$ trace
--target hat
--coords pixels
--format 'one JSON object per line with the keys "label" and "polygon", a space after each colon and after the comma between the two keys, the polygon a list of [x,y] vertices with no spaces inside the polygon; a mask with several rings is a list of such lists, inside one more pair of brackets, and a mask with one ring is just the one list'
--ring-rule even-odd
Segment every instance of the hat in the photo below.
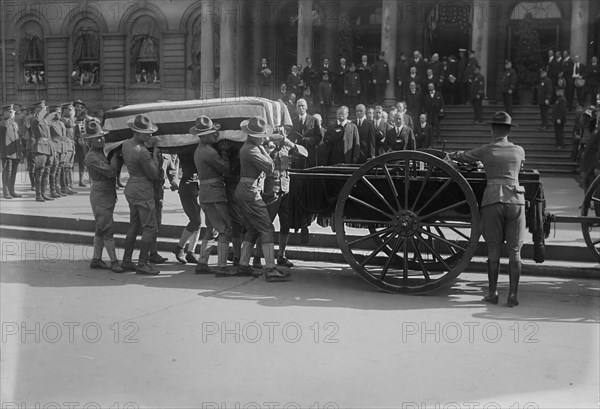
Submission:
{"label": "hat", "polygon": [[266,137],[273,135],[273,131],[272,127],[268,124],[266,120],[258,116],[248,119],[241,122],[240,127],[242,131],[250,136],[259,138]]}
{"label": "hat", "polygon": [[512,124],[512,120],[511,116],[507,113],[503,111],[497,111],[492,117],[492,121],[487,124],[505,125],[518,127],[518,125],[514,124]]}
{"label": "hat", "polygon": [[4,105],[1,107],[2,111],[2,112],[9,111],[14,111],[14,106],[11,104],[7,104],[9,105]]}
{"label": "hat", "polygon": [[60,106],[49,106],[48,109],[48,113],[60,112]]}
{"label": "hat", "polygon": [[196,119],[195,123],[196,124],[189,129],[189,133],[193,135],[198,136],[208,135],[216,132],[221,128],[220,124],[213,123],[211,119],[206,116],[201,116]]}
{"label": "hat", "polygon": [[157,131],[157,127],[146,115],[142,114],[138,114],[137,116],[128,120],[127,124],[133,131],[141,133],[153,133]]}
{"label": "hat", "polygon": [[45,104],[45,100],[41,100],[41,101],[36,102],[31,105],[32,108],[41,107],[39,108],[44,107],[46,106]]}
{"label": "hat", "polygon": [[81,105],[87,108],[87,106],[82,100],[79,99],[75,100],[72,104],[73,106],[77,105]]}
{"label": "hat", "polygon": [[70,103],[66,103],[61,105],[61,109],[69,109],[73,108],[73,105]]}
{"label": "hat", "polygon": [[85,128],[85,135],[81,135],[83,139],[89,139],[101,136],[104,136],[107,132],[102,130],[101,126],[100,125],[97,121],[86,121]]}

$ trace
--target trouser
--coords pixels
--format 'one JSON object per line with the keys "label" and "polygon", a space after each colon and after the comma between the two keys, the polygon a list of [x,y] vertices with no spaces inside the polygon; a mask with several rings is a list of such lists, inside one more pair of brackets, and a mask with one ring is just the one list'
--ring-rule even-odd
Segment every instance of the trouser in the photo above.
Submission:
{"label": "trouser", "polygon": [[545,128],[547,125],[548,113],[549,109],[549,105],[544,104],[540,104],[541,124],[541,126]]}
{"label": "trouser", "polygon": [[157,226],[156,227],[155,233],[150,243],[149,254],[157,254],[157,242],[159,229],[162,224],[162,214],[164,194],[164,189],[162,183],[155,182],[155,209]]}
{"label": "trouser", "polygon": [[475,121],[479,121],[479,122],[483,121],[482,110],[482,99],[480,98],[475,98],[473,99],[474,117]]}
{"label": "trouser", "polygon": [[520,252],[525,236],[525,214],[524,205],[500,202],[482,207],[481,212],[481,226],[482,234],[487,245],[488,260],[493,263],[500,261],[502,243],[506,242],[510,262],[520,262]]}
{"label": "trouser", "polygon": [[3,191],[4,195],[9,195],[15,193],[16,176],[18,172],[18,168],[19,160],[10,158],[2,158],[2,179]]}
{"label": "trouser", "polygon": [[33,153],[33,160],[35,168],[35,181],[36,197],[41,197],[45,196],[45,191],[47,187],[49,180],[49,176],[51,164],[51,156],[49,155],[38,153]]}
{"label": "trouser", "polygon": [[558,147],[562,147],[564,143],[564,125],[563,123],[559,124],[554,123],[554,129],[556,145]]}
{"label": "trouser", "polygon": [[197,184],[188,184],[184,183],[179,186],[178,193],[180,197],[180,201],[185,214],[188,218],[188,224],[186,225],[186,229],[191,232],[195,232],[199,230],[201,225],[201,217],[200,215],[201,207],[198,200],[198,188]]}
{"label": "trouser", "polygon": [[375,89],[375,103],[379,105],[382,105],[385,94],[386,83],[385,82],[382,84],[378,83],[374,85]]}
{"label": "trouser", "polygon": [[[129,204],[130,214],[130,225],[125,238],[125,249],[123,259],[125,261],[131,261],[133,251],[135,244],[135,240],[141,228],[142,231],[141,240],[145,245],[139,247],[147,249],[158,230],[156,216],[155,202],[154,199],[138,199],[125,196]],[[140,254],[140,260],[147,260],[148,254]]]}
{"label": "trouser", "polygon": [[238,202],[244,218],[244,225],[248,228],[244,237],[244,241],[254,245],[260,235],[263,244],[267,244],[274,243],[274,236],[275,230],[266,206],[262,200],[254,201],[245,201],[239,200]]}
{"label": "trouser", "polygon": [[503,98],[503,102],[505,111],[506,112],[510,115],[512,115],[512,103],[513,93],[503,92],[502,94]]}
{"label": "trouser", "polygon": [[56,178],[59,168],[59,157],[60,153],[55,153],[54,155],[50,157],[50,161],[49,182],[49,188],[52,195],[56,195]]}

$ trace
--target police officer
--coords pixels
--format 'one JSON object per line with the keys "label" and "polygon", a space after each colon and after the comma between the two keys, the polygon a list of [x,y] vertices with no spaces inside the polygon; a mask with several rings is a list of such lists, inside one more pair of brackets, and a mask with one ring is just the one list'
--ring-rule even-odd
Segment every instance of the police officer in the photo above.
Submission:
{"label": "police officer", "polygon": [[262,173],[270,174],[275,170],[273,161],[263,145],[265,138],[273,134],[272,129],[263,118],[257,116],[244,121],[240,125],[241,130],[248,136],[240,151],[241,178],[236,190],[235,195],[243,214],[247,230],[242,245],[240,263],[238,267],[238,274],[255,274],[249,264],[252,249],[260,234],[262,241],[262,249],[265,259],[265,276],[268,282],[274,279],[285,279],[290,276],[289,272],[282,272],[275,267],[274,250],[274,228],[265,204],[260,194],[259,179]]}
{"label": "police officer", "polygon": [[19,129],[15,119],[15,113],[13,105],[2,106],[2,116],[0,119],[0,158],[2,162],[2,175],[3,195],[5,199],[17,198],[22,196],[15,192],[15,184],[18,164],[22,156],[22,148],[19,137]]}
{"label": "police officer", "polygon": [[218,258],[217,267],[211,270],[208,265],[208,255],[206,249],[206,236],[202,242],[200,256],[195,270],[196,274],[213,273],[218,277],[235,275],[235,271],[226,270],[231,232],[231,219],[228,211],[226,189],[223,178],[230,171],[230,164],[224,151],[218,152],[212,145],[217,143],[219,124],[215,124],[206,115],[197,118],[194,126],[188,132],[199,137],[200,141],[194,155],[195,166],[198,173],[199,195],[200,204],[209,224],[219,233],[217,248]]}
{"label": "police officer", "polygon": [[[90,148],[85,158],[85,164],[89,173],[91,184],[90,201],[96,224],[93,255],[90,265],[90,269],[109,269],[116,273],[122,273],[123,269],[119,264],[116,254],[113,224],[114,226],[113,214],[117,198],[114,181],[117,161],[109,162],[103,151],[105,143],[104,137],[105,133],[97,121],[91,120],[86,122],[84,139],[88,144]],[[110,268],[102,259],[102,251],[105,246],[111,262]]]}
{"label": "police officer", "polygon": [[[161,273],[148,263],[149,250],[152,240],[158,229],[156,214],[155,196],[153,182],[159,178],[159,149],[155,148],[152,155],[144,144],[149,141],[152,133],[156,132],[157,127],[146,115],[140,114],[126,122],[133,131],[133,137],[122,144],[122,155],[130,175],[124,191],[130,210],[130,226],[126,236],[123,260],[121,267],[126,271],[134,271],[138,274],[155,275]],[[137,235],[141,227],[142,231],[139,248],[140,252],[137,266],[131,261]]]}
{"label": "police officer", "polygon": [[47,107],[44,101],[40,101],[33,104],[34,110],[34,115],[30,123],[30,131],[33,137],[34,141],[32,145],[31,151],[35,172],[36,201],[44,202],[54,200],[54,199],[46,194],[46,189],[49,183],[49,176],[54,150],[50,137],[50,130],[47,115]]}
{"label": "police officer", "polygon": [[483,236],[487,244],[489,292],[482,300],[497,305],[498,299],[497,284],[500,266],[500,256],[502,243],[506,240],[509,256],[509,270],[510,286],[507,305],[513,307],[518,305],[517,292],[521,269],[520,251],[524,240],[525,228],[525,207],[524,188],[519,185],[519,172],[526,155],[523,148],[508,141],[512,124],[511,116],[502,110],[494,114],[491,122],[493,142],[466,152],[456,152],[449,154],[450,158],[462,162],[472,162],[481,161],[484,165],[487,182],[481,205],[481,223]]}

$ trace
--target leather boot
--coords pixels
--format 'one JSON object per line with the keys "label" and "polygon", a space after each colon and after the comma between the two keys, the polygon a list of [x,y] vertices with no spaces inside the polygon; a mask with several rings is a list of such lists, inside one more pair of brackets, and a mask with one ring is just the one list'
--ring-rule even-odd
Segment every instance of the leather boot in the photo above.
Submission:
{"label": "leather boot", "polygon": [[160,274],[160,271],[151,266],[148,261],[149,254],[149,250],[151,243],[146,241],[141,240],[139,247],[140,253],[137,266],[136,267],[136,274],[152,275],[156,275]]}
{"label": "leather boot", "polygon": [[176,259],[179,263],[184,264],[188,263],[187,262],[185,258],[185,254],[183,250],[183,248],[178,245],[177,245],[172,252],[175,254]]}
{"label": "leather boot", "polygon": [[517,299],[517,293],[520,276],[521,274],[522,264],[519,260],[515,262],[509,262],[509,293],[507,301],[507,306],[512,307],[520,305]]}
{"label": "leather boot", "polygon": [[135,235],[132,239],[130,238],[126,238],[125,241],[123,258],[121,266],[124,271],[136,271],[136,264],[132,262],[133,253],[135,244]]}
{"label": "leather boot", "polygon": [[111,269],[108,265],[102,261],[102,253],[104,246],[104,241],[102,236],[96,236],[95,234],[94,239],[93,256],[90,265],[90,269]]}
{"label": "leather boot", "polygon": [[63,173],[64,168],[60,167],[57,172],[56,176],[55,177],[55,189],[57,194],[62,197],[67,196],[66,192],[63,192],[63,185],[62,181],[64,173],[64,171]]}
{"label": "leather boot", "polygon": [[237,275],[237,271],[233,270],[227,270],[227,257],[229,250],[229,240],[226,241],[219,241],[217,245],[218,257],[217,267],[213,269],[216,277],[224,277],[233,276]]}
{"label": "leather boot", "polygon": [[252,250],[254,246],[251,242],[244,241],[241,246],[240,261],[237,270],[238,275],[245,275],[260,276],[261,274],[260,272],[258,273],[249,266]]}
{"label": "leather boot", "polygon": [[40,171],[36,171],[34,181],[35,185],[36,197],[36,201],[42,202],[46,202],[45,201],[42,195],[42,172]]}
{"label": "leather boot", "polygon": [[49,180],[49,174],[45,173],[43,174],[42,175],[41,194],[41,195],[43,199],[47,201],[51,201],[55,199],[47,195],[46,194],[46,189],[48,188]]}
{"label": "leather boot", "polygon": [[61,195],[56,192],[55,173],[52,173],[52,171],[49,175],[49,189],[50,197],[54,198],[58,198],[62,197]]}
{"label": "leather boot", "polygon": [[10,163],[11,161],[10,175],[8,176],[7,177],[9,193],[13,198],[19,198],[23,196],[21,195],[16,193],[15,190],[15,186],[18,169],[18,162],[16,161],[11,160]]}
{"label": "leather boot", "polygon": [[200,263],[207,264],[208,262],[208,254],[207,250],[208,246],[208,240],[206,239],[202,239],[200,245],[200,251],[198,261]]}
{"label": "leather boot", "polygon": [[268,282],[272,281],[286,279],[292,275],[288,271],[284,272],[276,268],[274,258],[274,243],[268,243],[262,245],[262,249],[265,259],[265,277]]}
{"label": "leather boot", "polygon": [[104,244],[108,254],[111,261],[110,269],[116,273],[120,273],[124,272],[123,268],[119,264],[119,262],[116,253],[116,248],[114,238],[104,239]]}
{"label": "leather boot", "polygon": [[11,164],[6,164],[6,166],[3,166],[2,177],[2,179],[3,195],[5,199],[12,199],[12,197],[10,194],[8,183],[9,177],[9,173],[8,168]]}
{"label": "leather boot", "polygon": [[489,282],[488,294],[483,299],[483,301],[493,304],[498,304],[498,298],[497,285],[499,273],[500,263],[499,259],[496,263],[489,260],[487,261],[488,277],[488,284]]}
{"label": "leather boot", "polygon": [[35,181],[36,179],[35,170],[31,170],[27,173],[29,173],[29,176],[31,184],[31,191],[36,191],[36,185]]}
{"label": "leather boot", "polygon": [[78,192],[73,190],[72,187],[72,169],[70,168],[68,168],[66,172],[65,178],[66,190],[67,194],[71,195],[79,193]]}

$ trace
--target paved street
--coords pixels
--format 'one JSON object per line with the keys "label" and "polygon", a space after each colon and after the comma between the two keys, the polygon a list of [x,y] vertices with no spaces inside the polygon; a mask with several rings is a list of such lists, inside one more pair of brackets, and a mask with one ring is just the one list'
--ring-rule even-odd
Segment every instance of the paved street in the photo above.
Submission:
{"label": "paved street", "polygon": [[[193,275],[193,267],[169,264],[163,268],[164,275],[153,277],[89,270],[87,263],[89,248],[64,244],[1,239],[2,382],[2,408],[111,407],[297,408],[397,407],[412,408],[494,408],[597,407],[599,394],[599,281],[524,276],[520,290],[520,306],[513,309],[483,304],[480,300],[487,276],[464,272],[454,286],[430,296],[403,296],[379,293],[343,265],[301,262],[293,271],[292,283],[267,283],[261,278],[218,278]],[[506,298],[508,277],[501,275],[501,305]]]}

